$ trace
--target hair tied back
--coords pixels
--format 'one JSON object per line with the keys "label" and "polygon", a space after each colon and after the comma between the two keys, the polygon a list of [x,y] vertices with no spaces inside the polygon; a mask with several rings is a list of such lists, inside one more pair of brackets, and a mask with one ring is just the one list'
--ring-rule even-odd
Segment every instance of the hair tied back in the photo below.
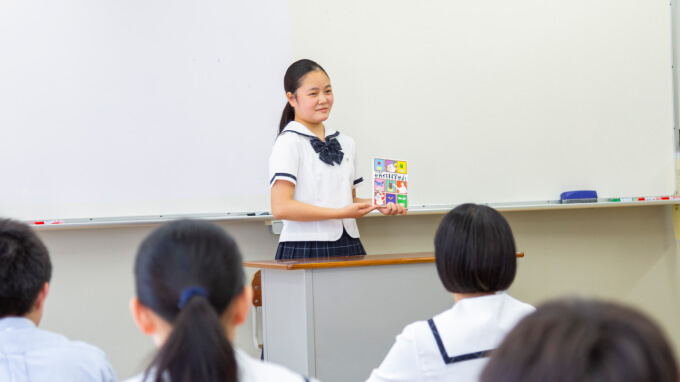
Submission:
{"label": "hair tied back", "polygon": [[181,294],[180,300],[178,306],[179,309],[182,309],[192,297],[200,295],[206,299],[210,298],[207,292],[203,287],[193,286],[195,287],[188,287],[183,290]]}

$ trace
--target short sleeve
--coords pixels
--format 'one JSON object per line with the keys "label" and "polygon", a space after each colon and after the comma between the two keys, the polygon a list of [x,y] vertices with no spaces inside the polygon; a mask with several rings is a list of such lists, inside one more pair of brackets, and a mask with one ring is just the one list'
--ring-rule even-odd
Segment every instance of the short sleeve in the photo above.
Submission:
{"label": "short sleeve", "polygon": [[300,156],[298,145],[298,141],[294,134],[290,134],[282,133],[276,140],[269,161],[269,171],[270,187],[279,179],[288,181],[296,185],[299,170]]}
{"label": "short sleeve", "polygon": [[358,159],[358,154],[356,153],[356,149],[355,147],[354,164],[354,179],[353,183],[352,188],[355,188],[364,181],[362,175],[360,163]]}
{"label": "short sleeve", "polygon": [[411,324],[405,328],[401,334],[396,337],[396,341],[378,368],[373,370],[369,378],[366,382],[396,382],[417,381],[421,381],[421,367],[419,358],[415,332]]}
{"label": "short sleeve", "polygon": [[101,373],[102,379],[103,382],[114,382],[118,381],[118,379],[111,365],[107,359],[107,364],[105,368]]}
{"label": "short sleeve", "polygon": [[98,365],[99,369],[100,381],[103,382],[117,382],[118,379],[114,370],[108,358],[104,352],[100,349],[96,347],[90,345],[84,344],[92,350],[91,355],[93,359],[87,361],[83,360],[91,365]]}

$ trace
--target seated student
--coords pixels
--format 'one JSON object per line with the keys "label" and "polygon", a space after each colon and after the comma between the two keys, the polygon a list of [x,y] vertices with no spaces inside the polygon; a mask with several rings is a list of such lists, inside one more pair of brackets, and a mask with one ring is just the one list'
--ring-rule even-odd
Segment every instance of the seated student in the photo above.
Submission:
{"label": "seated student", "polygon": [[181,220],[159,227],[144,240],[138,251],[134,270],[137,297],[132,299],[130,306],[133,318],[143,333],[152,336],[160,350],[145,373],[129,380],[151,382],[244,382],[259,381],[302,382],[308,379],[283,367],[255,360],[232,346],[237,327],[245,321],[250,309],[252,290],[246,284],[241,255],[234,240],[219,226],[203,221]]}
{"label": "seated student", "polygon": [[81,342],[70,341],[64,336],[36,328],[41,320],[49,289],[52,267],[47,249],[32,229],[23,223],[6,219],[0,219],[0,381],[28,381],[32,382],[53,381],[85,382],[94,381],[118,381],[106,356],[100,349]]}
{"label": "seated student", "polygon": [[533,307],[517,300],[504,293],[496,293],[510,287],[515,277],[517,264],[515,243],[510,227],[502,215],[493,209],[482,205],[465,204],[457,207],[448,213],[441,222],[435,237],[435,259],[437,271],[445,288],[453,294],[454,304],[452,308],[441,313],[427,321],[419,321],[406,326],[380,366],[374,370],[368,380],[372,382],[391,381],[476,381],[487,361],[487,353],[495,348],[520,319],[534,311]]}
{"label": "seated student", "polygon": [[536,312],[525,318],[510,332],[498,349],[493,352],[490,360],[482,375],[481,382],[678,382],[680,377],[673,352],[662,332],[652,321],[638,311],[618,304],[573,298],[550,301],[540,306]]}

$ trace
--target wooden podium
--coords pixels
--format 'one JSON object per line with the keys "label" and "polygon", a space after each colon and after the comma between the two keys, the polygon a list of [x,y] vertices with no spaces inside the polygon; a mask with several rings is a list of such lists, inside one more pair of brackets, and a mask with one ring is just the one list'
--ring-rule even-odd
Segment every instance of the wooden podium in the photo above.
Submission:
{"label": "wooden podium", "polygon": [[354,256],[316,259],[248,261],[243,266],[262,269],[263,325],[264,358],[325,382],[345,382],[364,381],[381,362],[405,325],[418,320],[425,320],[453,305],[453,296],[443,288],[436,272],[433,252],[383,255]]}

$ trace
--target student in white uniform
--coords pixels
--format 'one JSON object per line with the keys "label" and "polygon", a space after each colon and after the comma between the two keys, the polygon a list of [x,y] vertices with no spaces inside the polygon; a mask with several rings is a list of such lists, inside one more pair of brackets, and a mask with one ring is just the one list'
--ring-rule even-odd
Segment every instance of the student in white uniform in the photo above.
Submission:
{"label": "student in white uniform", "polygon": [[241,255],[234,240],[220,226],[202,221],[179,220],[160,227],[150,234],[139,247],[134,269],[137,296],[131,300],[130,307],[134,321],[144,334],[151,335],[160,350],[145,373],[129,380],[143,382],[267,382],[271,381],[292,382],[305,382],[306,378],[283,367],[253,359],[232,346],[237,327],[246,320],[251,305],[252,289],[246,285]]}
{"label": "student in white uniform", "polygon": [[660,328],[641,312],[615,303],[575,298],[567,298],[543,303],[536,312],[523,319],[507,336],[503,342],[493,353],[481,377],[482,382],[677,382],[680,377],[673,350]]}
{"label": "student in white uniform", "polygon": [[324,122],[329,116],[334,99],[329,77],[320,65],[311,60],[303,59],[292,64],[285,73],[284,87],[288,101],[282,115],[277,138],[269,160],[272,211],[275,218],[283,220],[284,225],[275,259],[310,258],[366,254],[359,238],[359,233],[355,219],[375,209],[386,215],[407,214],[403,206],[392,203],[380,208],[371,205],[371,199],[356,198],[356,188],[363,180],[359,173],[354,140],[348,136],[325,126]]}
{"label": "student in white uniform", "polygon": [[455,381],[462,382],[477,381],[491,351],[497,347],[507,333],[525,316],[534,311],[533,307],[517,300],[504,293],[497,293],[509,288],[515,277],[517,264],[515,243],[510,227],[502,215],[493,209],[482,205],[464,204],[455,208],[444,217],[435,235],[435,259],[437,271],[445,288],[453,294],[454,306],[426,321],[419,321],[406,326],[379,367],[373,371],[368,380],[372,382],[441,381]]}

